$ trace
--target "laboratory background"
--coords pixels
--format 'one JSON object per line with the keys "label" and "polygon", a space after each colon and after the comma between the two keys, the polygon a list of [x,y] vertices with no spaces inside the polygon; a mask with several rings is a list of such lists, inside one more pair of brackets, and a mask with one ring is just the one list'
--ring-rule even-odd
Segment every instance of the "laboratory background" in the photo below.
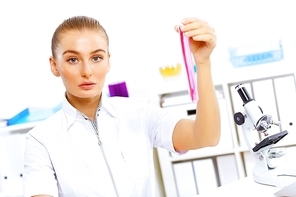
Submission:
{"label": "laboratory background", "polygon": [[[286,151],[282,159],[296,164],[296,103],[295,75],[296,69],[296,33],[295,18],[296,0],[281,1],[277,0],[132,0],[86,0],[82,1],[74,0],[56,1],[16,0],[14,1],[0,1],[0,19],[1,23],[0,46],[1,65],[0,66],[0,196],[22,196],[22,153],[24,146],[24,135],[35,125],[59,109],[65,91],[61,79],[54,76],[50,71],[49,60],[51,53],[51,37],[56,27],[65,19],[75,15],[85,15],[97,18],[105,28],[110,39],[111,69],[107,76],[104,92],[110,95],[110,87],[124,84],[129,97],[148,97],[151,102],[164,108],[182,113],[190,119],[195,115],[194,106],[188,93],[188,81],[182,54],[179,34],[174,30],[174,26],[180,24],[183,18],[193,16],[206,20],[214,27],[217,35],[217,45],[212,54],[212,72],[221,112],[222,124],[222,133],[220,143],[215,147],[192,151],[183,156],[172,155],[164,150],[155,149],[155,164],[157,184],[157,197],[166,196],[170,197],[195,196],[251,175],[256,162],[245,141],[241,125],[236,124],[233,117],[234,113],[244,111],[243,103],[234,86],[243,83],[250,94],[265,111],[281,122],[280,126],[269,130],[272,135],[285,129],[290,133],[276,145]],[[260,132],[256,137],[260,141],[264,137]],[[26,114],[25,118],[19,116]]]}

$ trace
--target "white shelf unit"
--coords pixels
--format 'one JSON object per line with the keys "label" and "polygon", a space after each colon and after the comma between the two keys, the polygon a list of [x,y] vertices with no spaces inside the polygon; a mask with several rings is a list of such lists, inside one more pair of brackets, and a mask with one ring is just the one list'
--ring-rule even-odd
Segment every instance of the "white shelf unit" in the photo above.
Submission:
{"label": "white shelf unit", "polygon": [[[220,107],[222,130],[220,142],[217,146],[190,151],[184,155],[174,155],[163,149],[157,149],[158,159],[164,187],[165,196],[173,197],[194,196],[203,192],[226,184],[245,177],[251,173],[256,160],[250,153],[245,143],[242,133],[241,126],[236,125],[233,117],[235,112],[243,110],[243,103],[234,87],[241,83],[245,84],[247,90],[256,101],[261,108],[281,122],[281,127],[274,126],[270,129],[269,134],[277,133],[281,130],[288,130],[288,134],[284,139],[277,143],[274,147],[285,147],[287,151],[286,155],[288,159],[296,164],[295,159],[291,154],[296,155],[296,112],[296,93],[294,72],[285,74],[265,77],[248,80],[223,83],[215,85]],[[194,117],[195,107],[195,103],[190,102],[190,98],[186,89],[178,88],[173,92],[164,92],[159,94],[160,103],[163,108],[184,114],[185,119]],[[258,138],[258,142],[262,139],[263,135],[258,133],[254,133]]]}

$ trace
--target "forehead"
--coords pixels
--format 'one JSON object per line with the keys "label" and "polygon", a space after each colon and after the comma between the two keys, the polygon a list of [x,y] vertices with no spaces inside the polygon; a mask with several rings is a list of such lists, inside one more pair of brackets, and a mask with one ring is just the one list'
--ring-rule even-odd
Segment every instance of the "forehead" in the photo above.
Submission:
{"label": "forehead", "polygon": [[71,30],[60,34],[59,43],[59,48],[63,48],[65,50],[74,50],[78,51],[83,50],[95,50],[99,48],[102,48],[106,50],[108,48],[107,44],[107,40],[105,35],[102,32],[94,30],[81,30],[83,31],[77,30]]}

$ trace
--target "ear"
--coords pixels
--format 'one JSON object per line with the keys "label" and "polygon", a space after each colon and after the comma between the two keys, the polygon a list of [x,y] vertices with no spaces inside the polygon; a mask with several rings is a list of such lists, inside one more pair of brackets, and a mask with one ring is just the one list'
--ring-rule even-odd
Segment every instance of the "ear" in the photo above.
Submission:
{"label": "ear", "polygon": [[110,62],[110,58],[111,54],[109,52],[108,55],[108,73],[110,70],[110,66],[111,66]]}
{"label": "ear", "polygon": [[49,58],[51,71],[56,77],[59,77],[60,75],[57,69],[56,63],[53,57],[52,56]]}

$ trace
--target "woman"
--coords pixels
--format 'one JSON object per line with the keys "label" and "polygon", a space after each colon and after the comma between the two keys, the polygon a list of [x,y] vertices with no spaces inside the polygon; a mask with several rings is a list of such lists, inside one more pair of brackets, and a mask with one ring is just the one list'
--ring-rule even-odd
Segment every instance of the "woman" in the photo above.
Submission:
{"label": "woman", "polygon": [[[110,68],[109,38],[106,32],[96,19],[84,16],[75,16],[64,21],[55,31],[52,40],[52,55],[49,60],[52,73],[56,76],[62,78],[66,90],[62,109],[28,132],[25,156],[24,191],[24,196],[64,196],[68,197],[97,196],[115,197],[144,196],[151,197],[155,195],[154,187],[155,187],[153,164],[153,147],[162,147],[175,154],[183,154],[187,151],[217,144],[220,137],[220,124],[219,109],[211,74],[210,56],[216,44],[216,36],[213,28],[205,21],[195,18],[185,18],[182,22],[181,31],[190,38],[190,49],[193,55],[198,71],[197,81],[199,100],[196,107],[197,113],[195,120],[183,119],[177,114],[168,113],[163,109],[138,98],[114,97],[108,98],[102,91],[105,82],[105,78]],[[179,31],[178,25],[175,31]]]}

